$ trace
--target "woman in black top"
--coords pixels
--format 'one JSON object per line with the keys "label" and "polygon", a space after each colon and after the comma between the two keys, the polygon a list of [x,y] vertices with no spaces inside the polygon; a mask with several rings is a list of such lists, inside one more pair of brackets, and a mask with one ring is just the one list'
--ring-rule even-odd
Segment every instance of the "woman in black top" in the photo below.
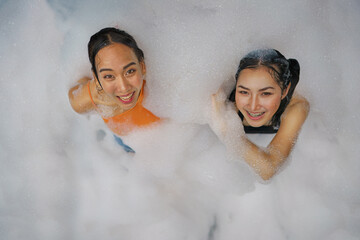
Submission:
{"label": "woman in black top", "polygon": [[[279,51],[272,49],[252,51],[241,60],[236,75],[236,84],[229,98],[230,102],[226,101],[226,86],[223,86],[218,92],[212,96],[212,120],[210,125],[214,131],[225,144],[230,151],[241,157],[265,180],[270,179],[289,155],[301,128],[308,114],[309,108],[309,104],[305,98],[294,94],[294,90],[299,80],[300,67],[298,61],[294,59],[286,59]],[[244,133],[244,129],[246,133],[276,133],[276,134],[266,149],[259,147],[249,140]]]}

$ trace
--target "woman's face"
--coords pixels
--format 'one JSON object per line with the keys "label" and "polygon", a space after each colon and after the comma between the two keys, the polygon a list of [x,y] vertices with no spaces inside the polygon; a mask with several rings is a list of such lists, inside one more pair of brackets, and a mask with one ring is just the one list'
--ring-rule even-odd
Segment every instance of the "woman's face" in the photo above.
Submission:
{"label": "woman's face", "polygon": [[279,108],[281,100],[286,96],[287,92],[282,95],[282,91],[280,87],[271,75],[267,66],[254,69],[245,69],[240,72],[237,83],[236,88],[235,102],[238,109],[244,116],[244,124],[254,127],[259,127],[265,125],[269,125],[273,116]]}
{"label": "woman's face", "polygon": [[105,93],[119,103],[124,110],[128,110],[135,106],[143,84],[143,80],[146,72],[145,63],[143,62],[139,62],[133,50],[125,45],[117,43],[114,43],[101,49],[97,54],[95,58],[95,64],[99,80]]}

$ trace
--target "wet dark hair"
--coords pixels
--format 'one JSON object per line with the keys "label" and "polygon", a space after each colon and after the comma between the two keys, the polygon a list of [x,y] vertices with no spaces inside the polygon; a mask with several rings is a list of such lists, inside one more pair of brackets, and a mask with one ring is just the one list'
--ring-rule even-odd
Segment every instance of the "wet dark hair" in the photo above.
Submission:
{"label": "wet dark hair", "polygon": [[[290,88],[285,98],[282,99],[279,107],[277,111],[274,115],[271,120],[271,125],[277,128],[280,126],[280,119],[282,114],[285,110],[287,106],[290,101],[293,94],[296,86],[299,80],[300,72],[300,65],[296,59],[287,59],[278,51],[274,49],[262,49],[260,50],[256,50],[249,53],[243,58],[241,60],[237,71],[235,77],[237,83],[240,72],[245,69],[255,69],[263,66],[268,68],[270,73],[281,89],[283,93],[291,83]],[[235,88],[230,95],[228,100],[235,102],[236,84]],[[243,116],[240,111],[238,113],[242,120]]]}
{"label": "wet dark hair", "polygon": [[92,69],[96,77],[99,84],[101,85],[100,81],[99,81],[95,63],[95,58],[97,54],[101,49],[114,43],[119,43],[127,46],[133,50],[139,62],[144,61],[144,55],[142,50],[138,46],[135,40],[131,35],[124,31],[113,27],[112,27],[102,29],[98,32],[91,36],[90,40],[88,44],[88,54]]}

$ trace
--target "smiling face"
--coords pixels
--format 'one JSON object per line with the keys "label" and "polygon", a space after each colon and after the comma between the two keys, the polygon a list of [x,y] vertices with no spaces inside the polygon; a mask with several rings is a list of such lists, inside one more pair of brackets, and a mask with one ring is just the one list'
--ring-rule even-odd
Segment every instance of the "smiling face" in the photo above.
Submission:
{"label": "smiling face", "polygon": [[286,95],[287,91],[283,95],[281,89],[270,73],[268,68],[263,66],[255,69],[248,68],[241,71],[238,78],[236,88],[235,100],[237,108],[244,115],[244,125],[249,125],[253,127],[257,127],[269,125],[273,116],[279,108],[281,101]]}
{"label": "smiling face", "polygon": [[143,84],[143,80],[146,72],[145,63],[139,61],[132,49],[122,44],[114,43],[101,49],[96,55],[95,60],[96,69],[99,80],[104,91],[108,96],[117,101],[124,111],[128,110],[135,106],[136,103]]}

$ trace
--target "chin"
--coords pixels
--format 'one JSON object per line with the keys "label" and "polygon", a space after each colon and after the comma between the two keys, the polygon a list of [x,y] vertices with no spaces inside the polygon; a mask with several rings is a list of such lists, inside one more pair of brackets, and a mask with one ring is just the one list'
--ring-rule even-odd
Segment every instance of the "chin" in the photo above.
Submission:
{"label": "chin", "polygon": [[123,109],[127,111],[133,108],[133,106],[134,108],[136,104],[134,103],[130,105],[123,105]]}
{"label": "chin", "polygon": [[[252,127],[259,127],[268,125],[268,123],[269,123],[271,119],[262,119],[258,121],[253,120],[248,118],[245,118],[247,122],[248,125]],[[266,117],[265,115],[264,117]]]}
{"label": "chin", "polygon": [[249,126],[254,127],[260,127],[265,125],[260,123],[261,124],[250,124],[248,121]]}

